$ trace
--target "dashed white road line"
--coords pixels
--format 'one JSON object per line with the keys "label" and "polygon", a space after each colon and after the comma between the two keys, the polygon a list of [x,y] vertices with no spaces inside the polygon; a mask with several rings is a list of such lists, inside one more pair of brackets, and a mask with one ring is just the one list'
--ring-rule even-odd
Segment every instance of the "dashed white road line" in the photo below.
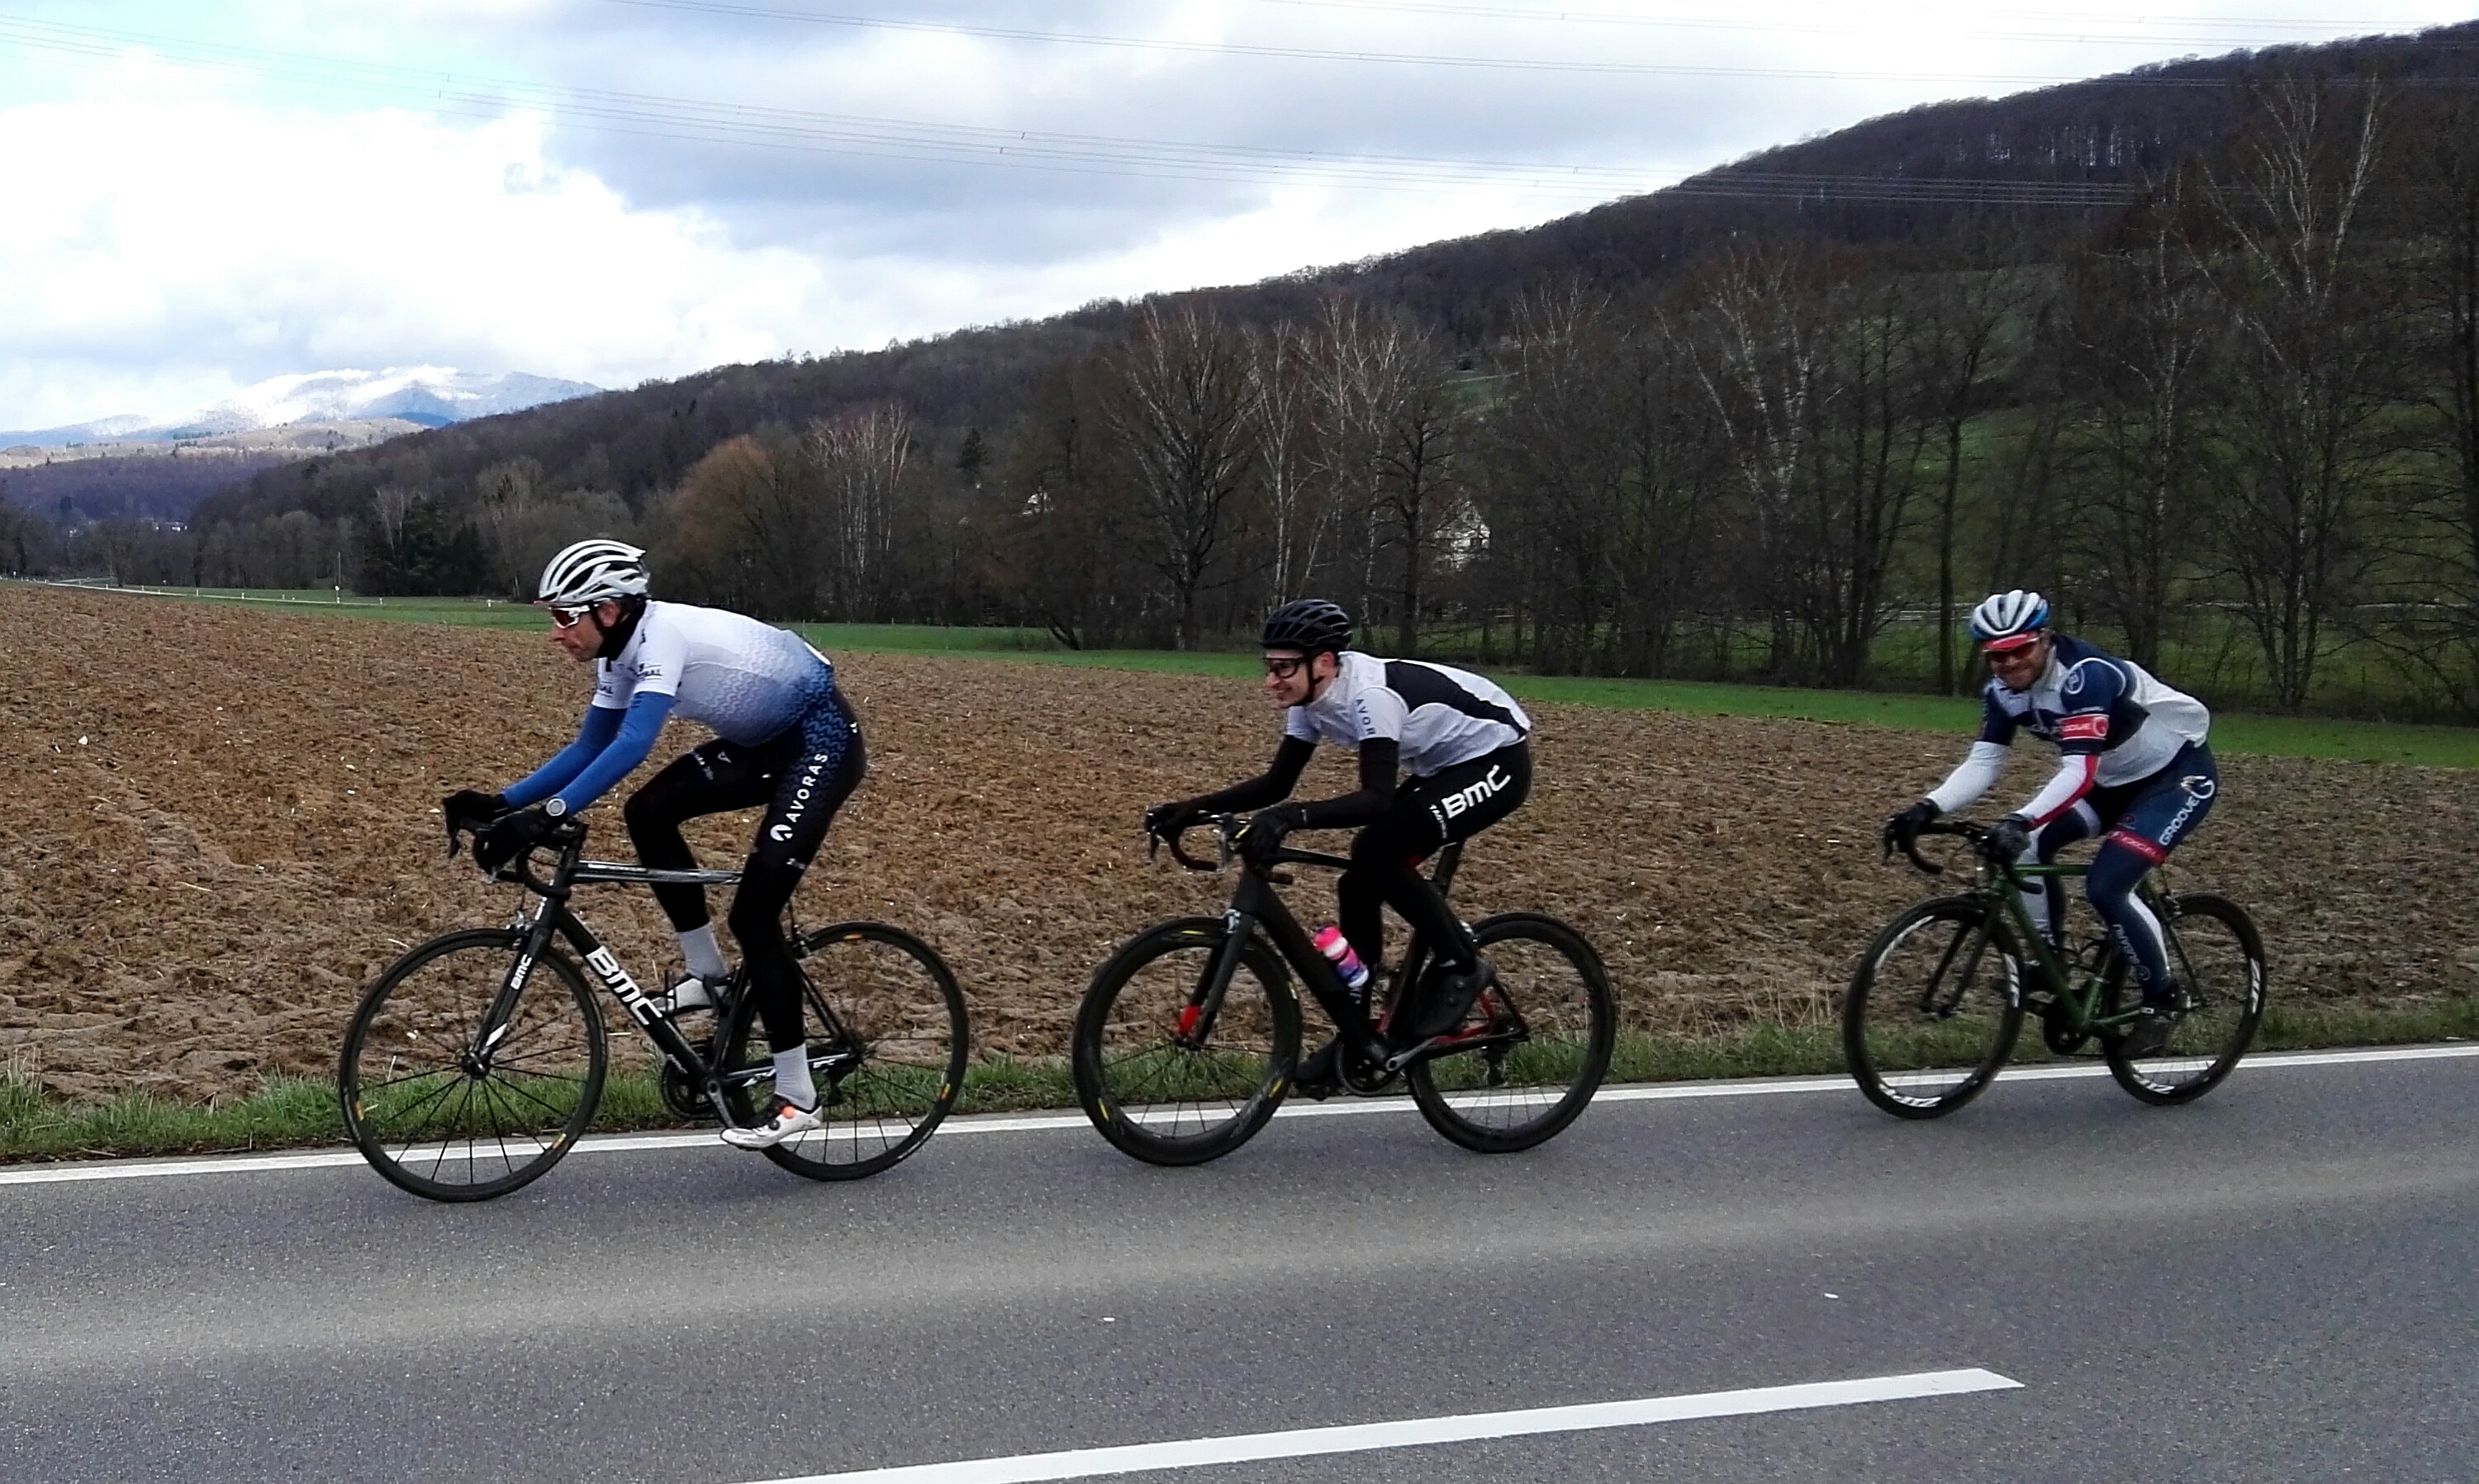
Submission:
{"label": "dashed white road line", "polygon": [[916,1465],[764,1481],[768,1484],[1034,1484],[1150,1471],[1197,1469],[1234,1464],[1540,1435],[1623,1428],[1692,1420],[1796,1411],[2018,1389],[2022,1383],[1985,1370],[1972,1369],[1523,1410],[1496,1412]]}
{"label": "dashed white road line", "polygon": [[[119,1160],[0,1169],[0,1187],[263,1172],[361,1166],[363,1158],[354,1150],[319,1150],[281,1154],[220,1156],[169,1160]],[[1596,1104],[1853,1092],[1849,1078],[1840,1074],[1783,1078],[1610,1086],[1596,1094]],[[2251,1055],[2239,1066],[2238,1075],[2263,1070],[2479,1057],[2479,1042],[2430,1045]],[[1088,1128],[1082,1113],[963,1116],[941,1124],[936,1139]],[[578,1155],[722,1146],[712,1130],[603,1136],[581,1140],[570,1152]],[[1276,1116],[1284,1119],[1401,1114],[1415,1111],[1409,1098],[1392,1097],[1285,1105]],[[2010,1067],[2000,1073],[2000,1083],[2107,1077],[2104,1064]]]}

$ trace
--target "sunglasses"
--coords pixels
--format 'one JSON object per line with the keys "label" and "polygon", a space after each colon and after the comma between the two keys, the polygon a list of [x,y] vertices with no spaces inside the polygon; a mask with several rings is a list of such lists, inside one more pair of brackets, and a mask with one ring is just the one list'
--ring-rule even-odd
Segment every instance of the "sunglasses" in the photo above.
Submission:
{"label": "sunglasses", "polygon": [[1993,665],[2008,663],[2016,659],[2025,658],[2036,641],[2034,637],[2025,636],[2017,639],[2003,641],[1983,645],[1983,652],[1988,662]]}
{"label": "sunglasses", "polygon": [[1293,657],[1288,658],[1266,657],[1264,663],[1267,673],[1273,677],[1287,681],[1299,673],[1309,662],[1308,657]]}
{"label": "sunglasses", "polygon": [[563,630],[575,627],[593,612],[593,605],[577,607],[550,607],[549,610],[555,627]]}

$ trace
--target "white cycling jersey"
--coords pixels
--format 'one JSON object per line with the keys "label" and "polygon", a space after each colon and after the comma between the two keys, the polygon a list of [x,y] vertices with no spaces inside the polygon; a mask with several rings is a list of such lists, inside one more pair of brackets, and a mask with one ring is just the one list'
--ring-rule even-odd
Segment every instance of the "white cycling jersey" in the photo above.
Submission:
{"label": "white cycling jersey", "polygon": [[614,661],[598,661],[594,706],[625,711],[638,693],[674,695],[673,715],[704,723],[728,742],[754,745],[783,732],[834,693],[832,665],[796,635],[737,613],[678,603],[649,601],[632,637]]}
{"label": "white cycling jersey", "polygon": [[1485,678],[1461,669],[1424,662],[1381,659],[1352,650],[1338,655],[1339,672],[1321,696],[1287,712],[1284,734],[1306,742],[1328,741],[1356,748],[1370,739],[1398,742],[1398,765],[1413,777],[1427,776],[1525,740],[1533,724],[1511,695]]}

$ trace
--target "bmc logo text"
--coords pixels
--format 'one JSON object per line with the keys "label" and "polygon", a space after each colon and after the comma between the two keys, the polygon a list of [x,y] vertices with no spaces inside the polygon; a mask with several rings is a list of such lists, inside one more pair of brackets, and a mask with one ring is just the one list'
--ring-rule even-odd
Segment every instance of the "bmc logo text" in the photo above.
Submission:
{"label": "bmc logo text", "polygon": [[1476,806],[1512,783],[1495,765],[1482,779],[1455,792],[1444,796],[1441,801],[1446,817],[1451,818]]}
{"label": "bmc logo text", "polygon": [[652,1023],[656,1012],[640,988],[619,964],[607,947],[599,947],[585,959],[588,966],[623,1003],[632,1017],[644,1023]]}

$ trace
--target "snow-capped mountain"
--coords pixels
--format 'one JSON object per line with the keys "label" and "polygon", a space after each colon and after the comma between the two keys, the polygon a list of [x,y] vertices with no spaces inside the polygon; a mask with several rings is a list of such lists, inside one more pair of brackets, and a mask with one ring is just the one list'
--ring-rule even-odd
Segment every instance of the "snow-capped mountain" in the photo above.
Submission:
{"label": "snow-capped mountain", "polygon": [[161,441],[249,432],[305,422],[335,422],[396,418],[429,428],[596,393],[603,389],[589,384],[519,372],[485,375],[433,365],[374,371],[334,370],[271,377],[219,401],[169,419],[125,415],[38,432],[0,433],[0,444],[54,445],[96,441]]}

